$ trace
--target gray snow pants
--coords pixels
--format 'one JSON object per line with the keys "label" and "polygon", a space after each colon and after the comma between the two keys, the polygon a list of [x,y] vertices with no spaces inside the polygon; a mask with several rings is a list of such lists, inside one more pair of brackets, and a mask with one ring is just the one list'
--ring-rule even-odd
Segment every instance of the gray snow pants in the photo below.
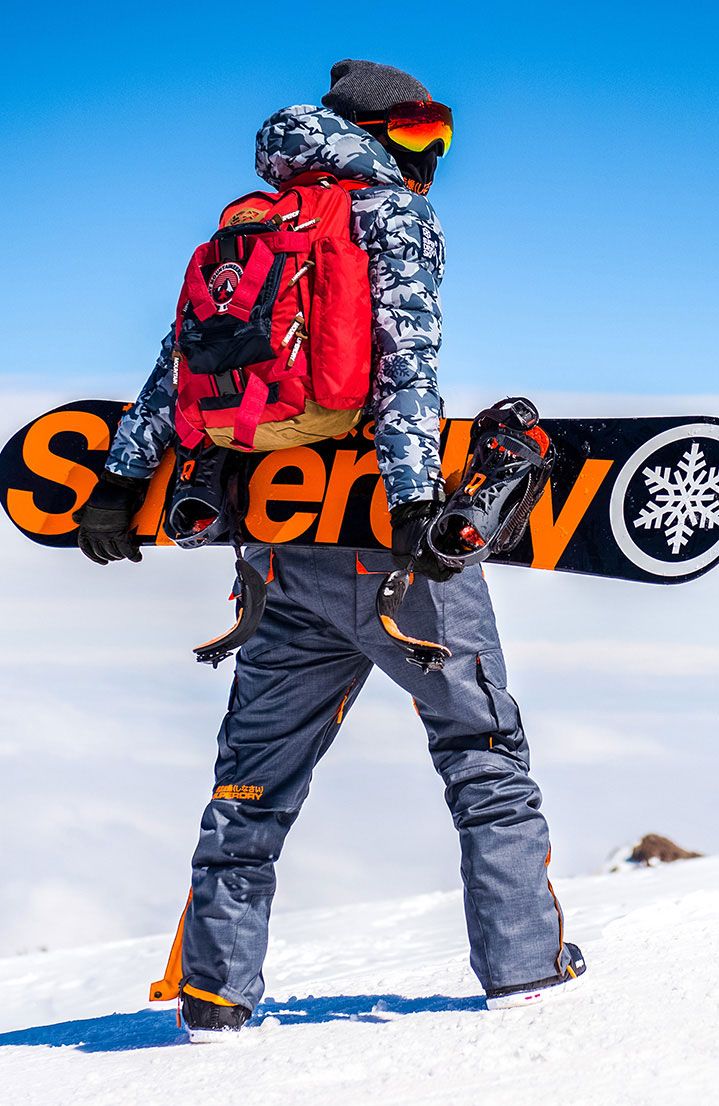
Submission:
{"label": "gray snow pants", "polygon": [[[193,859],[193,898],[186,916],[183,940],[183,982],[253,1010],[261,997],[270,908],[275,887],[274,863],[308,793],[314,767],[333,742],[341,723],[375,663],[413,697],[427,732],[432,760],[446,787],[446,799],[459,835],[471,964],[484,989],[540,980],[553,975],[569,958],[562,944],[562,915],[547,879],[549,840],[538,787],[528,774],[528,749],[517,705],[506,689],[505,666],[486,583],[477,565],[443,585],[418,576],[404,603],[400,623],[406,633],[447,643],[453,654],[442,673],[425,674],[408,663],[377,623],[374,600],[382,575],[394,566],[387,552],[360,553],[344,550],[279,548],[274,553],[274,579],[269,585],[266,613],[255,637],[241,650],[226,715],[220,729],[215,792],[202,818],[200,839]],[[261,546],[250,550],[247,558],[266,576],[271,551]]]}

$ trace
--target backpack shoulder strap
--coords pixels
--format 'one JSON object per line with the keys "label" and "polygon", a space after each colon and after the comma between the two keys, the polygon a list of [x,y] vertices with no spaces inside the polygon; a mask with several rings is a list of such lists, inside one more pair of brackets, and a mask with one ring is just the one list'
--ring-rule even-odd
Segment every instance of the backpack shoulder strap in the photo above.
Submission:
{"label": "backpack shoulder strap", "polygon": [[357,190],[362,190],[373,186],[370,182],[354,180],[342,179],[337,182],[341,188],[347,192],[351,192]]}
{"label": "backpack shoulder strap", "polygon": [[346,192],[371,187],[373,182],[344,179],[339,179],[330,173],[323,171],[307,171],[279,184],[278,189],[281,192],[294,188],[311,186],[320,183],[324,183],[339,187]]}

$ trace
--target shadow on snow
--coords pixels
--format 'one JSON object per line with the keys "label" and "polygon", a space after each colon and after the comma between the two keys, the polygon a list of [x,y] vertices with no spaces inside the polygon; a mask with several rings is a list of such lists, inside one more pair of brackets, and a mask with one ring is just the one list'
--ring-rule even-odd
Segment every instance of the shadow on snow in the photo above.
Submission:
{"label": "shadow on snow", "polygon": [[[142,1010],[131,1014],[116,1014],[29,1028],[0,1034],[0,1046],[73,1046],[83,1052],[111,1052],[182,1045],[188,1041],[184,1031],[178,1028],[174,1011]],[[409,998],[390,994],[348,996],[291,998],[285,1002],[267,1000],[259,1005],[246,1029],[258,1028],[266,1017],[276,1018],[282,1025],[316,1024],[343,1020],[369,1023],[382,1023],[397,1015],[443,1012],[477,1012],[487,1010],[484,996],[459,998],[440,995],[421,998]]]}

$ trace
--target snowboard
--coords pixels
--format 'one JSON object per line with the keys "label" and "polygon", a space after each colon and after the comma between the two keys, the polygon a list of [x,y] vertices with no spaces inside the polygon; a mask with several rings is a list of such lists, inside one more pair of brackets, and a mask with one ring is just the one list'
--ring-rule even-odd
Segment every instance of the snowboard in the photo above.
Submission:
{"label": "snowboard", "polygon": [[[524,538],[513,551],[489,558],[497,563],[628,580],[669,584],[693,579],[711,570],[719,560],[719,419],[710,416],[593,419],[540,419],[558,452],[551,479],[533,511]],[[388,548],[391,540],[387,503],[377,465],[372,422],[366,421],[337,439],[270,453],[246,455],[250,504],[245,523],[248,543],[337,546],[361,550]],[[31,540],[50,547],[76,547],[77,529],[71,515],[86,501],[102,469],[119,419],[130,405],[112,401],[81,400],[45,413],[17,432],[0,452],[0,500],[11,522]],[[141,545],[172,545],[163,524],[174,477],[174,457],[170,449],[157,470],[135,522]],[[442,422],[441,449],[444,476],[461,473],[467,457],[472,419],[451,418]]]}

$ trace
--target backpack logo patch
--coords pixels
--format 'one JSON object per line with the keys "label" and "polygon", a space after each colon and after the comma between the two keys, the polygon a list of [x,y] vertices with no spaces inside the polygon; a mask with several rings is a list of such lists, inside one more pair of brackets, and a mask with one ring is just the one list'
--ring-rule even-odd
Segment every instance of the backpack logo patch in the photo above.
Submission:
{"label": "backpack logo patch", "polygon": [[242,223],[262,222],[266,212],[258,208],[247,208],[234,214],[229,221],[230,226]]}
{"label": "backpack logo patch", "polygon": [[235,262],[225,262],[215,269],[208,284],[208,290],[220,313],[226,310],[243,274],[243,268]]}

